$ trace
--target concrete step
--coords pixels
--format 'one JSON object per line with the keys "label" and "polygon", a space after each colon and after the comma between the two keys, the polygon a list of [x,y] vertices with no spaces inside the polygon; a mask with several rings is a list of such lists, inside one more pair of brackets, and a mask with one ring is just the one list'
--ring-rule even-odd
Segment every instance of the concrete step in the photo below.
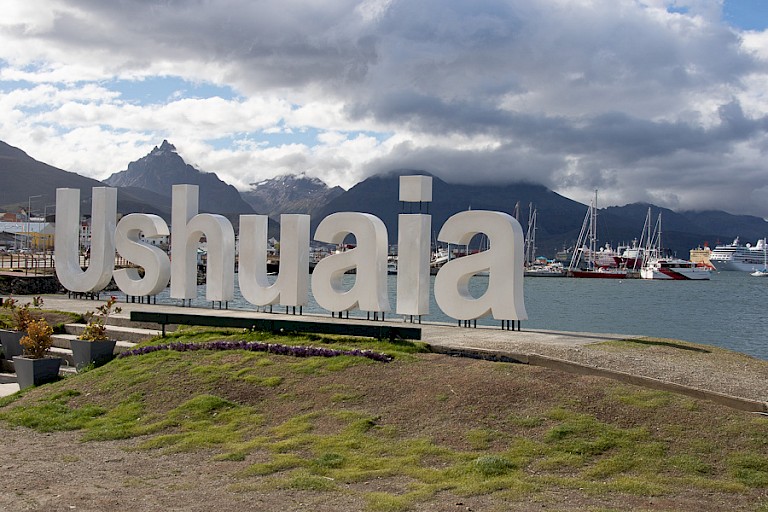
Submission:
{"label": "concrete step", "polygon": [[16,379],[15,373],[0,373],[0,384],[4,384],[15,383],[17,382]]}
{"label": "concrete step", "polygon": [[[122,326],[107,324],[107,332],[111,339],[115,339],[121,341],[125,341],[137,343],[162,334],[162,331],[157,329],[149,329],[130,326]],[[66,324],[65,329],[66,333],[75,336],[81,335],[85,328],[85,324]]]}
{"label": "concrete step", "polygon": [[[71,350],[70,341],[77,338],[77,334],[55,334],[53,337],[53,346],[60,349]],[[117,341],[116,344],[114,353],[116,354],[133,348],[137,344],[129,341]]]}
{"label": "concrete step", "polygon": [[[122,314],[118,315],[112,315],[108,318],[107,323],[108,326],[124,327],[138,328],[150,330],[158,330],[158,323],[142,322],[131,321],[129,316]],[[172,331],[179,327],[176,325],[166,325],[166,331]]]}
{"label": "concrete step", "polygon": [[49,351],[50,355],[54,357],[58,357],[62,359],[61,370],[67,367],[71,367],[74,371],[74,362],[72,352],[70,349],[61,348],[54,346]]}
{"label": "concrete step", "polygon": [[12,381],[4,382],[6,381],[0,382],[0,397],[7,396],[19,391],[19,387],[16,381],[15,374],[13,374]]}

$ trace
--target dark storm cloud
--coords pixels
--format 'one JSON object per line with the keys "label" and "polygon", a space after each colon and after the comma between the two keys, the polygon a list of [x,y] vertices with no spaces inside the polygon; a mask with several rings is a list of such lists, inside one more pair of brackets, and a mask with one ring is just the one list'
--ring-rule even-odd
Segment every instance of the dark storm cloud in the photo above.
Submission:
{"label": "dark storm cloud", "polygon": [[[768,216],[768,207],[755,197],[754,190],[768,190],[768,174],[763,163],[768,141],[768,102],[760,84],[768,84],[768,61],[743,47],[743,35],[722,22],[718,0],[674,3],[688,11],[668,13],[664,2],[624,0],[559,1],[501,0],[262,1],[230,0],[209,1],[75,0],[62,2],[77,11],[59,10],[52,28],[31,36],[74,51],[90,46],[112,70],[166,69],[193,79],[223,81],[245,96],[280,95],[295,105],[311,102],[342,104],[350,122],[371,124],[370,131],[397,134],[412,141],[393,144],[390,152],[359,167],[359,177],[386,168],[421,167],[450,179],[494,181],[523,179],[574,192],[606,187],[612,190],[605,194],[617,203],[653,199],[665,206],[694,207],[699,204]],[[196,64],[217,66],[217,77],[195,76]],[[456,138],[464,140],[464,147],[455,147]]]}

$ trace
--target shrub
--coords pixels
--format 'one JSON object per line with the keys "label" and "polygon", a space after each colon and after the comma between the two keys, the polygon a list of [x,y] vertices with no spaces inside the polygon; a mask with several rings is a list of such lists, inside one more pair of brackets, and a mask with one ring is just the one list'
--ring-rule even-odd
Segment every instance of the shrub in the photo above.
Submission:
{"label": "shrub", "polygon": [[38,296],[33,298],[32,302],[28,302],[20,306],[18,300],[11,297],[3,301],[2,306],[5,309],[9,310],[11,313],[11,329],[18,331],[23,331],[27,330],[28,326],[35,318],[32,311],[29,309],[32,307],[39,309],[43,306],[43,298]]}
{"label": "shrub", "polygon": [[20,343],[24,349],[24,354],[33,359],[40,359],[45,357],[48,353],[53,343],[53,329],[43,317],[39,319],[30,321],[27,327],[27,334],[21,338]]}
{"label": "shrub", "polygon": [[111,296],[104,304],[97,308],[96,312],[88,311],[85,316],[87,324],[83,332],[78,337],[78,339],[88,341],[100,341],[108,339],[106,328],[106,323],[111,313],[117,313],[121,312],[121,307],[115,307],[117,300],[116,296]]}

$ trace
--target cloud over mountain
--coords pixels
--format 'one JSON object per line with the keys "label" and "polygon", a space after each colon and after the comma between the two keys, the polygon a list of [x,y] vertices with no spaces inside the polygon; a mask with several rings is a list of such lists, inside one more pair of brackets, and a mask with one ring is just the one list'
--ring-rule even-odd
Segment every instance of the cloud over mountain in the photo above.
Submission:
{"label": "cloud over mountain", "polygon": [[543,185],[585,203],[597,187],[604,205],[643,201],[679,209],[719,209],[768,217],[768,174],[765,163],[768,138],[768,32],[740,29],[725,18],[721,0],[553,0],[545,2],[484,0],[382,0],[307,2],[224,0],[193,2],[66,0],[11,0],[0,23],[0,138],[59,166],[103,179],[117,162],[131,161],[150,151],[156,139],[171,138],[198,168],[216,169],[220,177],[244,191],[250,183],[288,173],[303,173],[346,188],[376,172],[398,168],[422,168],[448,180],[469,183],[505,183],[522,180]]}

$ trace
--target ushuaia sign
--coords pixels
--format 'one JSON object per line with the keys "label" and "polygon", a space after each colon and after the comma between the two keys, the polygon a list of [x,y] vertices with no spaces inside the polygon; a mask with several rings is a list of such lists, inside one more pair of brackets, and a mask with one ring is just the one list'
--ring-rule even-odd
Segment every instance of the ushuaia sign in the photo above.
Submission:
{"label": "ushuaia sign", "polygon": [[[177,299],[197,298],[197,251],[200,238],[205,235],[208,246],[206,300],[226,302],[234,299],[235,237],[233,226],[223,215],[198,213],[198,187],[193,185],[173,185],[171,230],[161,217],[151,214],[129,214],[117,221],[117,189],[104,187],[93,188],[90,263],[85,271],[79,265],[80,190],[76,189],[57,189],[56,206],[55,262],[57,275],[64,288],[74,292],[96,292],[105,288],[112,278],[126,295],[151,297],[170,285],[170,297]],[[367,213],[343,212],[330,215],[321,221],[314,234],[315,241],[339,245],[351,233],[356,239],[356,248],[323,258],[309,275],[310,216],[297,214],[281,215],[279,275],[271,285],[267,277],[267,215],[240,215],[238,284],[244,299],[256,306],[279,305],[290,307],[306,306],[310,290],[319,306],[336,313],[356,309],[371,312],[391,312],[387,289],[387,228],[379,218]],[[446,262],[439,270],[434,280],[434,297],[442,312],[458,320],[471,320],[490,315],[500,320],[527,320],[523,295],[523,236],[521,226],[512,216],[502,212],[473,210],[455,214],[444,223],[437,237],[440,242],[465,245],[480,232],[488,238],[490,249]],[[396,314],[417,316],[429,314],[431,215],[419,213],[398,215],[398,260]],[[400,178],[400,202],[427,203],[433,201],[431,176],[404,176]],[[483,295],[475,299],[468,291],[470,277],[481,272],[488,272],[488,288]],[[139,241],[142,233],[147,237],[171,235],[173,258],[157,247]],[[145,271],[141,277],[136,268],[115,269],[115,252]],[[349,291],[341,288],[342,275],[354,268],[356,272],[355,283]]]}

